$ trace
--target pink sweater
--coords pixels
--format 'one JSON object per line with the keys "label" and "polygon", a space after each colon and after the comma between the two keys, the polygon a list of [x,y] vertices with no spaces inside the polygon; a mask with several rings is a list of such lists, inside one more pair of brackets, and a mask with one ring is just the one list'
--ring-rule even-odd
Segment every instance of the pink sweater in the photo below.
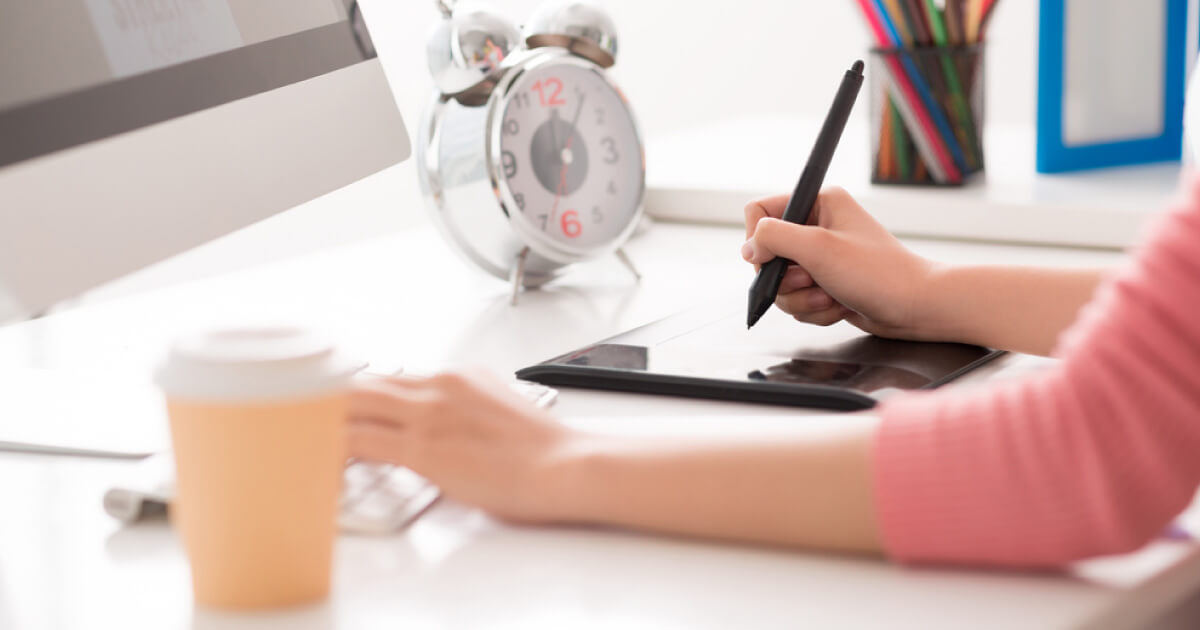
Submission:
{"label": "pink sweater", "polygon": [[1186,507],[1200,485],[1200,181],[1187,184],[1180,205],[1162,219],[1126,268],[1103,285],[1072,327],[1060,337],[1055,355],[1063,360],[1045,372],[985,389],[916,394],[892,401],[881,408],[883,420],[874,448],[874,485],[885,549],[898,561],[1031,567],[1060,565],[1084,557],[1134,550],[1156,536]]}

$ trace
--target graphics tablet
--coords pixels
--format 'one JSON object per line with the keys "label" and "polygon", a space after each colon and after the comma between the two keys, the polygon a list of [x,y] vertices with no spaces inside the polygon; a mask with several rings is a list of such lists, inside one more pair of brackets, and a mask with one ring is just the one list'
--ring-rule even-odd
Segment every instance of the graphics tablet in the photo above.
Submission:
{"label": "graphics tablet", "polygon": [[703,308],[669,317],[516,372],[519,378],[550,385],[845,410],[871,408],[883,397],[898,390],[928,389],[939,386],[1003,354],[987,348],[962,344],[898,341],[868,335],[844,321],[827,328],[801,323],[774,308],[751,330],[745,329],[745,312]]}

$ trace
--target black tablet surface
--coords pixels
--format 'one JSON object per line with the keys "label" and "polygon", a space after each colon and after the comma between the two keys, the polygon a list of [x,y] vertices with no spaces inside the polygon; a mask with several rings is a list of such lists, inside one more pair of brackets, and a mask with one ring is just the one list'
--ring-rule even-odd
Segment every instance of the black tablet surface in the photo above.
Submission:
{"label": "black tablet surface", "polygon": [[827,328],[800,323],[774,308],[752,330],[745,330],[745,312],[704,308],[672,316],[517,372],[519,378],[550,385],[846,410],[870,408],[890,392],[937,387],[1004,353],[972,345],[889,340],[865,334],[844,321]]}

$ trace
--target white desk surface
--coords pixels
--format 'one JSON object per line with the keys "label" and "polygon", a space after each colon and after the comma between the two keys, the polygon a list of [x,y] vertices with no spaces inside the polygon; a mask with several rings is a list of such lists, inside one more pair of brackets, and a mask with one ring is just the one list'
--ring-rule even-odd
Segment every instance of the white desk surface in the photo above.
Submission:
{"label": "white desk surface", "polygon": [[[162,522],[121,528],[100,510],[101,492],[131,468],[131,463],[0,453],[0,494],[6,502],[0,524],[0,628],[594,628],[772,628],[817,627],[1005,628],[1136,627],[1200,589],[1200,551],[1192,544],[1160,541],[1133,555],[1084,563],[1060,575],[900,568],[880,560],[662,538],[602,529],[522,527],[499,523],[476,510],[445,500],[406,532],[381,538],[341,537],[337,547],[334,594],[327,604],[286,614],[235,616],[193,610],[184,555],[173,532]],[[740,298],[751,276],[737,255],[742,237],[736,229],[661,224],[629,247],[646,276],[639,286],[612,260],[585,265],[548,290],[526,294],[516,309],[506,304],[506,286],[457,263],[429,227],[417,228],[313,255],[65,311],[44,319],[0,329],[0,392],[18,390],[41,369],[60,377],[66,399],[84,382],[109,381],[133,398],[146,396],[148,373],[171,334],[196,323],[277,314],[302,316],[330,331],[372,360],[425,370],[474,363],[507,372],[685,308],[720,293]],[[639,431],[739,431],[798,421],[795,409],[568,390],[563,392],[556,413],[594,427]],[[1110,264],[1118,253],[912,241],[913,247],[938,259],[1072,265]],[[73,422],[105,423],[165,440],[162,417],[120,416],[99,408]],[[0,393],[0,424],[38,417],[38,406],[4,408]],[[1028,360],[1012,356],[990,372],[1019,370]]]}
{"label": "white desk surface", "polygon": [[[871,185],[869,147],[863,106],[846,131],[824,182],[846,188],[894,232],[900,234],[989,241],[1118,248],[1134,244],[1146,221],[1166,208],[1174,194],[1180,172],[1179,163],[1166,163],[1053,175],[1035,174],[1035,134],[1030,126],[990,124],[984,134],[986,174],[973,177],[965,187],[948,189]],[[735,119],[651,138],[647,148],[648,207],[660,218],[721,223],[741,223],[741,208],[748,198],[791,192],[806,160],[820,121],[779,115]]]}

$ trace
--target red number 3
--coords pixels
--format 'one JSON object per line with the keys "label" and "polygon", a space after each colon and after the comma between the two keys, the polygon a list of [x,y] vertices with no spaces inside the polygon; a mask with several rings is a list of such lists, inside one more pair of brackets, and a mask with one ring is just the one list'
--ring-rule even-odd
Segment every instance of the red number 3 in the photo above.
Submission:
{"label": "red number 3", "polygon": [[[539,93],[539,101],[542,106],[556,106],[565,105],[567,102],[560,97],[563,88],[563,84],[561,80],[557,78],[550,78],[543,81],[539,80],[534,84],[532,89]],[[551,89],[552,90],[547,101],[546,91]]]}
{"label": "red number 3", "polygon": [[561,222],[561,227],[565,235],[570,238],[575,238],[581,235],[582,229],[582,225],[578,219],[578,212],[574,210],[568,210],[562,215]]}

